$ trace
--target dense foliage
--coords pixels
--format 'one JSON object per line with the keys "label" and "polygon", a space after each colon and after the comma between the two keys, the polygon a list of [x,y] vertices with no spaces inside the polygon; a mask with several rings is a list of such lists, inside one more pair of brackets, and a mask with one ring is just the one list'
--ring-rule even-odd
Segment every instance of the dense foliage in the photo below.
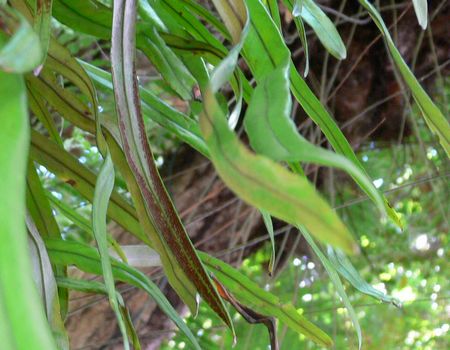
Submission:
{"label": "dense foliage", "polygon": [[[375,333],[365,336],[368,322],[384,322],[389,312],[366,316],[353,307],[368,296],[393,305],[416,300],[417,288],[423,288],[419,266],[396,261],[373,267],[378,273],[365,273],[369,284],[359,274],[371,265],[363,260],[354,266],[349,257],[362,251],[369,257],[383,255],[383,243],[408,253],[410,242],[402,237],[413,239],[419,251],[433,238],[445,244],[447,201],[439,197],[436,219],[425,228],[434,234],[418,234],[404,229],[410,221],[423,220],[422,208],[437,200],[420,190],[390,204],[383,191],[383,183],[400,185],[414,174],[424,172],[429,163],[415,163],[387,177],[381,164],[393,158],[371,148],[358,157],[325,106],[314,94],[304,79],[309,69],[307,40],[304,21],[311,27],[329,54],[342,61],[348,54],[335,25],[313,0],[282,1],[293,17],[307,58],[304,71],[298,72],[282,34],[279,4],[273,0],[214,0],[215,12],[192,0],[130,1],[13,0],[0,2],[0,166],[0,193],[0,337],[4,349],[67,349],[70,343],[63,323],[67,315],[70,290],[107,295],[122,335],[124,348],[142,348],[131,317],[115,282],[120,281],[145,291],[180,329],[177,347],[210,348],[209,340],[220,340],[229,348],[237,335],[240,347],[251,342],[253,347],[289,348],[305,338],[322,347],[347,347],[346,331],[354,327],[359,349],[365,340],[375,349],[387,342]],[[209,159],[225,184],[240,198],[261,212],[271,242],[269,252],[259,252],[253,259],[269,256],[268,271],[271,275],[277,263],[272,217],[292,225],[305,239],[314,255],[314,262],[298,259],[275,281],[264,281],[249,259],[241,271],[194,247],[158,171],[159,152],[184,142]],[[366,0],[358,1],[377,26],[397,70],[415,101],[416,131],[422,134],[420,152],[427,137],[433,145],[425,150],[425,158],[438,169],[450,154],[450,125],[437,105],[432,101],[404,61],[376,7]],[[315,164],[341,170],[351,177],[369,203],[342,213],[332,207],[346,207],[346,192],[330,204],[305,175],[304,164]],[[155,283],[130,262],[161,265],[171,286],[197,319],[186,324]],[[290,116],[294,100],[320,129],[334,151],[315,145],[300,134]],[[331,329],[330,312],[324,312],[312,324],[308,306],[297,310],[295,300],[289,301],[299,287],[307,289],[302,302],[332,302],[332,311],[347,315],[350,323]],[[136,72],[136,49],[151,62],[158,75],[156,81],[140,84]],[[105,60],[84,60],[76,56],[65,36],[88,41],[80,46],[97,48]],[[344,307],[336,309],[333,295],[316,288],[315,266],[323,266]],[[108,222],[113,220],[140,241],[139,247],[123,246],[107,231]],[[226,335],[211,333],[209,338],[193,332],[200,322],[206,333],[214,316],[228,328]],[[426,29],[428,14],[426,1],[412,1],[421,27]],[[440,340],[419,332],[409,335],[407,347],[418,340],[440,347]],[[67,269],[73,266],[89,274],[103,276],[102,281],[75,278]],[[270,337],[258,336],[259,328],[249,331],[240,323],[263,323]],[[297,282],[292,290],[280,287],[294,275]],[[389,283],[396,295],[388,295],[379,289]],[[347,295],[347,283],[358,289],[358,296]],[[151,138],[155,123],[165,130]],[[442,285],[436,283],[433,287],[436,299]],[[439,183],[433,186],[433,194],[446,186]],[[446,333],[449,327],[441,324],[439,333]],[[427,267],[427,272],[440,266],[438,262]],[[444,253],[436,249],[437,261]],[[98,39],[111,44],[99,45]],[[224,90],[229,85],[232,96]]]}

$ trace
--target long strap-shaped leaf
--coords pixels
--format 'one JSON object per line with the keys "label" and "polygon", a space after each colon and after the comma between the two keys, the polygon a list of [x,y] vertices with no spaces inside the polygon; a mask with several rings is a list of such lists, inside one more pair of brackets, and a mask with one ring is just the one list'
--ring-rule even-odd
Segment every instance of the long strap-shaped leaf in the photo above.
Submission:
{"label": "long strap-shaped leaf", "polygon": [[44,312],[42,304],[32,280],[30,261],[26,240],[25,219],[25,178],[28,153],[29,133],[25,86],[22,75],[4,73],[0,68],[0,119],[2,123],[0,130],[0,170],[1,174],[0,189],[2,196],[0,203],[0,284],[0,325],[1,347],[8,350],[19,349],[56,349]]}
{"label": "long strap-shaped leaf", "polygon": [[419,107],[426,122],[431,131],[437,135],[442,146],[447,154],[450,158],[450,125],[443,114],[430,98],[419,83],[410,69],[403,59],[399,51],[396,47],[380,14],[372,4],[365,0],[358,0],[361,4],[369,13],[375,23],[383,35],[391,55],[404,80],[411,90],[414,99]]}
{"label": "long strap-shaped leaf", "polygon": [[359,323],[358,318],[349,299],[342,283],[336,270],[334,266],[327,258],[322,252],[306,228],[302,226],[297,226],[314,252],[322,263],[328,274],[337,292],[345,306],[351,319],[356,331],[358,340],[358,349],[360,350],[362,343],[362,338],[361,329]]}
{"label": "long strap-shaped leaf", "polygon": [[397,307],[401,307],[401,302],[392,296],[388,295],[377,289],[376,289],[364,280],[352,264],[348,257],[341,251],[331,248],[333,247],[328,246],[327,252],[329,260],[339,274],[352,284],[358,290],[363,293],[371,296],[377,299],[387,303],[391,303]]}
{"label": "long strap-shaped leaf", "polygon": [[[137,82],[134,68],[136,4],[134,0],[124,2],[120,0],[114,2],[114,8],[111,59],[112,63],[113,80],[120,131],[125,155],[143,194],[148,212],[158,233],[159,241],[153,241],[154,245],[160,254],[167,274],[171,283],[194,313],[197,308],[195,294],[196,290],[231,329],[232,323],[229,315],[215,287],[200,261],[186,232],[167,193],[154,163],[153,156],[148,143],[141,114]],[[175,264],[183,274],[174,275],[172,269]]]}
{"label": "long strap-shaped leaf", "polygon": [[[232,18],[240,26],[240,32],[236,31],[232,32],[233,38],[237,43],[233,48],[230,53],[213,72],[210,84],[204,95],[204,108],[200,117],[200,123],[205,140],[209,147],[212,161],[217,171],[226,184],[243,199],[252,205],[268,212],[272,215],[292,224],[303,224],[311,230],[317,237],[330,244],[340,247],[348,253],[354,253],[357,247],[346,227],[332,209],[307,180],[290,172],[279,164],[263,156],[252,154],[240,141],[235,133],[229,129],[224,113],[215,96],[216,92],[225,84],[231,75],[237,62],[237,58],[245,39],[251,20],[247,16],[244,2],[239,2],[244,8],[240,15]],[[226,17],[228,12],[235,13],[236,9],[228,7],[218,7],[219,12],[224,11]],[[246,41],[254,38],[250,37]]]}
{"label": "long strap-shaped leaf", "polygon": [[[78,191],[83,196],[90,201],[93,201],[96,178],[94,173],[93,173],[66,151],[35,131],[32,131],[30,155],[32,159],[36,161],[57,175],[62,181],[66,181]],[[108,215],[128,231],[145,242],[148,242],[148,238],[143,234],[133,207],[116,192],[113,192],[108,210]]]}

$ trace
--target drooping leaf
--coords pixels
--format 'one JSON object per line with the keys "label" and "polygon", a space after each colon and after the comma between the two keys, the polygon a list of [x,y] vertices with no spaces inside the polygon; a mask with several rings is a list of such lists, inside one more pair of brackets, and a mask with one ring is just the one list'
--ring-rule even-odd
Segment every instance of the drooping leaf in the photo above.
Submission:
{"label": "drooping leaf", "polygon": [[[195,337],[182,319],[173,308],[159,288],[144,274],[135,268],[111,258],[111,264],[114,278],[120,281],[127,283],[143,290],[149,294],[155,301],[161,309],[185,334],[191,342],[195,349],[200,349]],[[75,265],[80,269],[86,272],[101,275],[102,271],[100,257],[97,251],[91,247],[77,242],[73,242],[58,240],[46,240],[45,242],[51,261],[56,264]]]}
{"label": "drooping leaf", "polygon": [[314,145],[309,142],[299,134],[295,125],[291,118],[291,98],[289,88],[288,72],[286,66],[282,66],[270,73],[258,85],[255,90],[245,116],[244,123],[252,148],[259,153],[266,155],[274,160],[292,162],[310,162],[326,166],[331,166],[345,171],[354,178],[356,182],[374,202],[383,214],[385,208],[382,197],[364,172],[353,163],[345,157]]}
{"label": "drooping leaf", "polygon": [[267,328],[269,333],[270,339],[270,349],[277,350],[279,349],[277,338],[276,329],[276,318],[272,316],[266,316],[259,313],[252,309],[252,308],[242,304],[235,298],[213,275],[213,279],[222,298],[230,303],[235,309],[248,323],[253,324],[264,324]]}
{"label": "drooping leaf", "polygon": [[352,264],[349,259],[343,252],[328,246],[327,252],[328,254],[328,258],[331,263],[342,277],[343,277],[353,285],[357,289],[361,292],[365,294],[369,295],[377,299],[387,303],[391,303],[398,307],[401,307],[401,303],[395,298],[384,293],[377,289],[376,289],[364,280],[362,278],[358,272]]}
{"label": "drooping leaf", "polygon": [[[278,164],[265,157],[252,154],[239,140],[236,134],[229,129],[224,113],[214,94],[226,83],[233,71],[237,61],[237,57],[243,44],[248,27],[242,27],[242,37],[235,38],[236,32],[232,35],[234,40],[239,39],[237,43],[220,65],[212,73],[210,85],[204,94],[204,108],[200,117],[200,123],[205,140],[210,150],[211,158],[216,170],[227,185],[239,196],[252,205],[268,212],[272,215],[292,224],[302,223],[324,241],[342,248],[345,252],[353,253],[356,246],[348,230],[336,214],[321,197],[306,179],[293,174]],[[235,21],[240,24],[243,18],[234,16]],[[234,12],[224,7],[223,13]],[[247,24],[247,16],[244,19]]]}
{"label": "drooping leaf", "polygon": [[[283,1],[292,12],[294,17],[301,16],[313,30],[323,45],[331,55],[341,60],[346,58],[346,48],[334,24],[323,11],[315,2],[314,0],[290,0]],[[302,1],[302,6],[298,6],[299,1]]]}
{"label": "drooping leaf", "polygon": [[[294,17],[294,22],[297,28],[302,45],[304,50],[305,60],[305,67],[303,76],[306,77],[309,72],[309,53],[308,44],[305,27],[301,16],[303,4],[303,0],[296,0],[295,4],[292,10],[292,13]],[[289,1],[286,1],[287,4],[290,4]]]}
{"label": "drooping leaf", "polygon": [[[34,221],[32,226],[36,226],[39,233],[42,237],[60,238],[61,236],[60,230],[53,214],[40,179],[36,171],[34,163],[31,159],[28,160],[27,181],[26,201],[28,211]],[[58,289],[59,299],[59,305],[57,311],[63,319],[66,317],[68,309],[68,291],[64,289]],[[54,267],[55,275],[57,277],[61,277],[66,276],[66,267]]]}
{"label": "drooping leaf", "polygon": [[197,308],[197,303],[195,295],[196,290],[232,330],[233,328],[230,317],[210,278],[203,267],[166,191],[153,160],[153,156],[146,136],[140,106],[136,77],[134,69],[136,5],[135,1],[119,1],[114,1],[111,60],[113,81],[119,125],[125,155],[142,193],[146,204],[147,214],[151,218],[157,233],[152,241],[156,250],[160,253],[162,262],[169,280],[180,296],[187,304],[195,315]]}
{"label": "drooping leaf", "polygon": [[[269,73],[278,67],[283,65],[290,56],[290,52],[279,32],[263,5],[258,1],[250,1],[248,4],[249,12],[252,19],[249,30],[248,38],[245,43],[243,49],[243,55],[255,78],[258,84]],[[314,94],[303,79],[301,78],[294,65],[291,60],[290,65],[290,84],[291,91],[299,103],[308,115],[320,128],[336,152],[346,157],[364,172],[364,169],[351,147],[349,143],[324,106]],[[400,227],[403,227],[395,211],[389,204],[385,198],[383,198],[386,211],[391,219]],[[241,15],[231,11],[226,15],[235,17],[234,21],[239,21],[238,19]],[[225,4],[228,0],[220,0]]]}
{"label": "drooping leaf", "polygon": [[117,298],[112,270],[107,243],[106,222],[106,215],[110,197],[114,186],[114,170],[111,156],[108,152],[98,175],[95,187],[92,209],[92,226],[95,239],[96,240],[101,260],[102,272],[110,304],[115,314],[123,339],[123,344],[125,349],[130,349],[127,331],[124,318],[120,310],[119,302]]}
{"label": "drooping leaf", "polygon": [[411,90],[413,96],[429,128],[439,139],[440,143],[447,154],[450,158],[450,125],[443,114],[426,93],[408,66],[403,59],[399,51],[395,45],[381,16],[374,6],[366,0],[359,0],[362,6],[366,9],[381,32],[388,47],[391,55],[398,69],[406,83]]}
{"label": "drooping leaf", "polygon": [[0,131],[0,170],[2,177],[0,184],[0,192],[2,196],[0,203],[0,235],[2,243],[0,247],[0,304],[2,308],[0,319],[0,334],[6,334],[5,341],[8,350],[17,348],[24,349],[38,348],[51,350],[56,348],[45,315],[43,306],[33,282],[27,244],[27,238],[25,226],[25,178],[28,154],[29,132],[25,84],[21,75],[5,73],[0,70],[0,117],[2,124]]}
{"label": "drooping leaf", "polygon": [[357,316],[350,301],[344,288],[334,265],[327,258],[322,252],[320,248],[314,241],[311,235],[305,227],[299,226],[300,231],[319,259],[327,272],[332,282],[346,309],[356,331],[357,336],[358,340],[358,349],[361,349],[362,343],[362,337],[361,330]]}
{"label": "drooping leaf", "polygon": [[250,307],[257,312],[263,315],[275,317],[281,322],[296,332],[304,335],[319,345],[328,347],[333,344],[331,338],[324,332],[301,315],[292,304],[285,304],[279,300],[279,298],[261,288],[246,276],[227,264],[202,252],[198,254],[200,255],[204,263],[214,275],[235,297],[239,302]]}

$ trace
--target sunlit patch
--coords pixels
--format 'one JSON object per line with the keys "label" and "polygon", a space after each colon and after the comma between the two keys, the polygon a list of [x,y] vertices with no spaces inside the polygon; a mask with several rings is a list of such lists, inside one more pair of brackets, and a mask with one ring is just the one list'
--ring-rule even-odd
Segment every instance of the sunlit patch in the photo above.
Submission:
{"label": "sunlit patch", "polygon": [[312,299],[312,294],[308,294],[310,293],[306,294],[302,296],[302,300],[306,302],[310,302]]}
{"label": "sunlit patch", "polygon": [[387,294],[387,292],[386,287],[384,283],[377,283],[379,284],[374,284],[373,287],[374,288],[380,291],[385,294]]}
{"label": "sunlit patch", "polygon": [[427,158],[431,160],[432,159],[436,157],[437,155],[437,150],[433,148],[429,147],[431,148],[428,148],[427,153]]}
{"label": "sunlit patch", "polygon": [[414,241],[413,245],[415,249],[421,251],[425,251],[429,250],[430,246],[428,238],[429,237],[425,234],[419,234]]}
{"label": "sunlit patch", "polygon": [[202,328],[207,329],[211,328],[212,324],[212,320],[210,319],[208,319],[204,321],[202,327]]}
{"label": "sunlit patch", "polygon": [[400,290],[394,290],[392,294],[393,294],[394,297],[398,299],[403,303],[410,302],[414,301],[417,297],[417,295],[410,286],[407,286]]}
{"label": "sunlit patch", "polygon": [[361,246],[364,248],[368,247],[370,243],[369,239],[366,235],[362,235],[360,239],[361,241]]}
{"label": "sunlit patch", "polygon": [[301,264],[301,260],[297,258],[296,257],[293,261],[293,265],[296,266],[300,266]]}
{"label": "sunlit patch", "polygon": [[378,189],[379,188],[383,185],[384,181],[382,178],[380,178],[373,180],[373,182],[374,186]]}

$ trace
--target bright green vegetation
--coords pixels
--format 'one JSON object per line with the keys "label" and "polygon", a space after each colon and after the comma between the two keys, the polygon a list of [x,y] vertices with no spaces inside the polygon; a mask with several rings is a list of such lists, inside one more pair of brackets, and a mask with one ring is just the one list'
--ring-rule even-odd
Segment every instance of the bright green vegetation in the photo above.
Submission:
{"label": "bright green vegetation", "polygon": [[[215,14],[192,0],[82,0],[0,0],[0,194],[0,335],[2,349],[69,349],[69,342],[64,325],[71,290],[106,295],[118,322],[124,349],[141,349],[140,340],[116,282],[121,281],[145,291],[178,327],[184,340],[172,340],[178,348],[212,348],[203,341],[222,342],[227,349],[236,334],[241,348],[277,348],[278,343],[289,349],[308,340],[317,346],[390,348],[400,346],[440,348],[449,325],[441,323],[446,278],[441,276],[448,230],[448,165],[450,125],[440,107],[427,95],[399,53],[378,10],[367,1],[359,0],[379,29],[400,77],[415,101],[414,128],[417,137],[405,146],[368,145],[358,156],[328,110],[303,78],[291,59],[292,53],[282,35],[278,1],[214,0]],[[223,182],[242,200],[262,212],[271,244],[244,263],[240,271],[195,248],[158,172],[163,153],[184,142],[209,159]],[[127,261],[125,250],[109,233],[106,224],[112,220],[138,239],[146,257],[158,257],[167,280],[193,314],[200,308],[199,318],[186,324],[153,281]],[[308,51],[304,22],[309,25],[325,49],[337,59],[345,59],[347,50],[334,23],[313,0],[283,1],[293,14],[304,50]],[[296,227],[292,234],[303,235],[314,254],[311,262],[297,256],[274,282],[266,279],[260,263],[271,260],[269,271],[276,262],[272,217]],[[340,170],[353,181],[332,195],[319,191],[305,175],[303,168],[310,163]],[[299,133],[290,118],[294,99],[325,137],[330,150],[314,144]],[[418,309],[423,307],[427,314],[403,317],[392,305],[374,306],[372,313],[360,305],[370,300],[364,294],[397,306],[398,299]],[[149,82],[139,84],[135,57],[148,59],[155,71]],[[68,266],[102,277],[101,283],[69,277]],[[427,26],[428,9],[422,1],[413,2],[421,27]],[[237,126],[242,124],[251,146],[244,143]],[[240,318],[267,326],[247,328]],[[208,326],[212,318],[221,330],[218,334]],[[419,186],[394,187],[415,179]],[[228,83],[234,95],[226,98],[223,89]],[[346,205],[364,194],[362,205]],[[386,288],[393,296],[381,294],[373,285]],[[244,74],[238,60],[245,61],[249,71]],[[82,47],[92,51],[79,56]],[[109,256],[111,248],[120,258]],[[205,334],[196,333],[200,324]]]}

